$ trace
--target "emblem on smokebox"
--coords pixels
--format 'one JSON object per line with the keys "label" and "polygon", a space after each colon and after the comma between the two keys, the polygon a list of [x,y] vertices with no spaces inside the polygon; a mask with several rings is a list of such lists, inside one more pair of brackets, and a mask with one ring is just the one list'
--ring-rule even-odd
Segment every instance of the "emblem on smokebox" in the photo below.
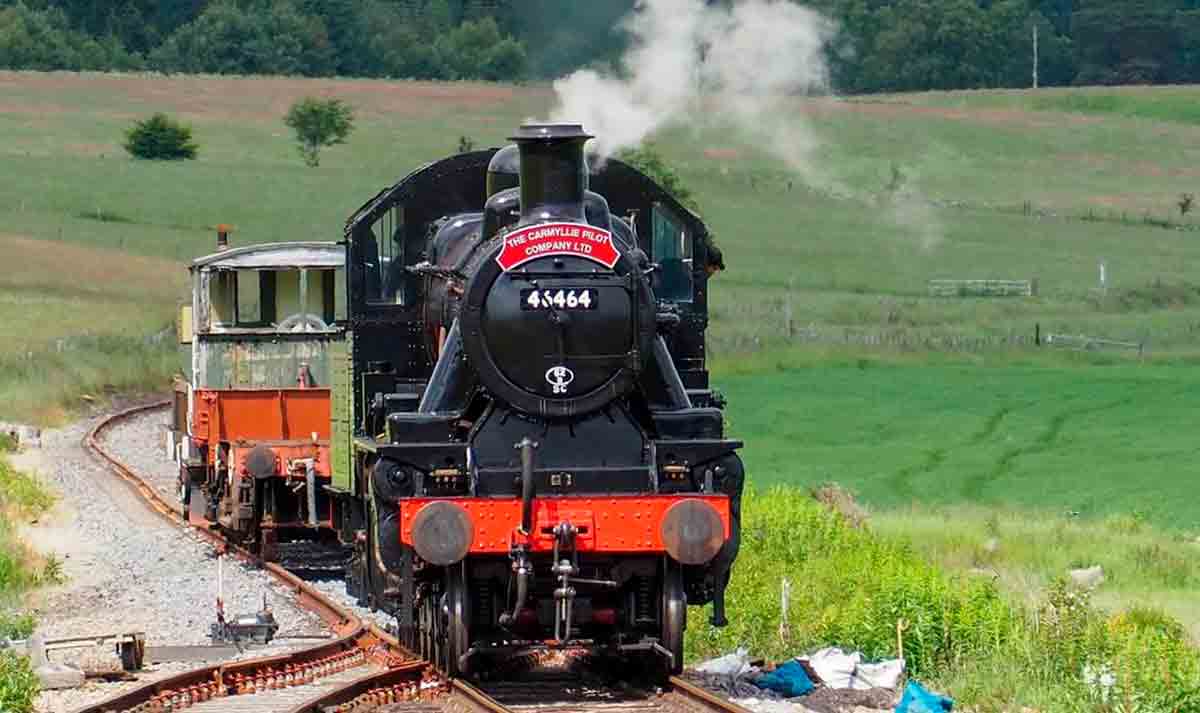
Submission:
{"label": "emblem on smokebox", "polygon": [[573,382],[575,376],[573,371],[567,367],[559,365],[551,368],[546,372],[545,377],[546,381],[551,385],[553,394],[566,394],[568,385]]}

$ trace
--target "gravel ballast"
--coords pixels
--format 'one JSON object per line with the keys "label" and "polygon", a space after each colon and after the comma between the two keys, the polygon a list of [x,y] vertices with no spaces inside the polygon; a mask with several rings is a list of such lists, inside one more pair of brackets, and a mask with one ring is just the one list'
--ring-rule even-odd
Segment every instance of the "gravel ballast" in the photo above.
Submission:
{"label": "gravel ballast", "polygon": [[[173,525],[151,512],[129,486],[92,458],[81,441],[97,419],[45,432],[41,448],[24,452],[14,459],[18,466],[35,473],[59,499],[53,510],[21,534],[40,553],[60,559],[66,583],[38,593],[35,606],[40,631],[47,638],[144,631],[148,646],[207,646],[215,612],[217,563],[214,548],[184,524]],[[259,611],[264,595],[281,629],[271,647],[248,650],[246,656],[264,656],[313,645],[313,637],[327,637],[331,634],[317,616],[296,606],[294,595],[262,572],[227,557],[224,569],[224,608],[231,616]],[[175,501],[175,466],[165,454],[163,433],[166,411],[153,411],[110,430],[103,439],[110,452]],[[42,693],[37,709],[46,713],[62,713],[164,675],[197,667],[193,664],[163,663],[140,675],[137,682],[110,684],[89,681],[82,689]]]}

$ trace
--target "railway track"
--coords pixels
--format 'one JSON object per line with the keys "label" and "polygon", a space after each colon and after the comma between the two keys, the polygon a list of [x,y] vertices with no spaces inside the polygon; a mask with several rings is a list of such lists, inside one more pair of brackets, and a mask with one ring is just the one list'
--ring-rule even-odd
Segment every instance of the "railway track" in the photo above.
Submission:
{"label": "railway track", "polygon": [[[427,662],[401,646],[394,637],[339,605],[290,571],[274,563],[259,563],[253,555],[225,541],[216,531],[196,527],[196,531],[220,549],[256,563],[295,593],[299,605],[317,614],[337,635],[337,639],[283,655],[202,667],[141,686],[104,701],[78,709],[76,713],[224,713],[246,712],[253,713],[577,713],[638,713],[719,711],[725,713],[748,713],[745,709],[673,676],[662,689],[645,690],[623,683],[596,683],[565,673],[480,684],[448,679]],[[176,525],[181,514],[147,482],[102,445],[101,436],[107,429],[132,417],[169,406],[166,401],[125,410],[100,422],[85,436],[85,449],[104,463],[140,496],[150,509]]]}

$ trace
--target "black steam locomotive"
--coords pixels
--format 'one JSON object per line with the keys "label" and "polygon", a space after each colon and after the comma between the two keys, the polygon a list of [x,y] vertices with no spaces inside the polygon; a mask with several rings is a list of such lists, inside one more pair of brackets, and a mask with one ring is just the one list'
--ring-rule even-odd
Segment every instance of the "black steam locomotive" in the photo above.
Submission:
{"label": "black steam locomotive", "polygon": [[704,360],[708,278],[720,258],[712,254],[704,224],[647,176],[616,159],[590,166],[584,155],[588,135],[576,124],[523,125],[507,148],[461,154],[423,167],[367,203],[347,223],[348,332],[333,388],[332,484],[342,538],[355,544],[350,583],[363,602],[395,612],[404,641],[454,674],[484,670],[492,659],[529,647],[566,646],[647,655],[671,671],[681,668],[687,606],[713,603],[713,622],[723,626],[725,589],[738,547],[743,470],[735,441],[725,437],[721,398],[710,389]]}

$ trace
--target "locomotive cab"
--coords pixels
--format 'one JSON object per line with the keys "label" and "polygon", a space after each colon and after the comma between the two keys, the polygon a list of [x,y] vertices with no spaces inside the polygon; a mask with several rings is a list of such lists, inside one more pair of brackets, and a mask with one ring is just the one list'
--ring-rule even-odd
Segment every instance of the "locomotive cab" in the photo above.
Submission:
{"label": "locomotive cab", "polygon": [[[396,612],[403,638],[451,672],[469,673],[527,646],[583,646],[598,651],[642,652],[671,670],[681,669],[687,606],[713,603],[713,622],[724,624],[724,591],[739,543],[742,466],[709,386],[703,342],[707,321],[707,231],[702,222],[653,181],[615,158],[593,171],[583,155],[588,135],[577,125],[524,125],[513,138],[516,147],[458,155],[419,170],[366,204],[347,224],[349,329],[346,369],[334,393],[334,429],[344,428],[352,448],[334,454],[333,489],[364,503],[340,523],[345,541],[357,542],[351,580],[362,601]],[[400,235],[391,264],[403,264],[411,278],[405,300],[387,300],[375,275],[377,235]]]}

